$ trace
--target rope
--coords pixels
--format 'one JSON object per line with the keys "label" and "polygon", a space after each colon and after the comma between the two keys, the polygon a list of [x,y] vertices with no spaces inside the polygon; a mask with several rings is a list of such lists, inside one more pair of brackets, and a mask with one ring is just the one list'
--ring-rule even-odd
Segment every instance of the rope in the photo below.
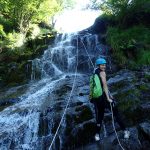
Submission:
{"label": "rope", "polygon": [[[85,49],[91,63],[94,71],[95,67],[93,63],[87,50],[85,46],[85,45],[81,39],[82,45],[83,43],[84,49]],[[111,65],[108,66],[110,66],[110,70],[112,71]],[[110,59],[108,59],[109,61],[109,65],[110,63],[111,62]],[[107,57],[111,57],[109,56],[107,56]],[[102,56],[101,54],[100,56]],[[104,56],[103,55],[103,57],[104,57]],[[106,56],[105,56],[105,57],[106,57]]]}
{"label": "rope", "polygon": [[56,131],[50,146],[49,149],[50,150],[51,150],[51,149],[56,137],[62,123],[67,110],[71,97],[74,89],[76,77],[77,76],[77,72],[78,60],[78,39],[77,41],[77,62],[75,70],[75,75],[72,88],[67,102],[65,109],[59,124]]}
{"label": "rope", "polygon": [[112,124],[117,138],[119,144],[122,149],[123,150],[125,150],[121,144],[120,140],[119,139],[118,134],[117,134],[114,122],[114,117],[112,108],[112,104],[110,103],[111,110],[112,116]]}
{"label": "rope", "polygon": [[[123,150],[125,150],[121,144],[120,139],[119,141],[118,135],[116,131],[114,123],[114,119],[112,107],[112,104],[110,102],[112,116],[112,124],[117,138],[119,144],[122,149]],[[94,67],[93,62],[92,62],[89,54],[82,40],[81,40],[85,49],[90,61],[91,61],[91,63],[94,69]],[[109,93],[110,93],[110,92],[109,91]]]}
{"label": "rope", "polygon": [[87,50],[85,45],[81,39],[82,45],[83,43],[84,49],[85,49],[91,63],[94,70],[95,67],[93,63]]}

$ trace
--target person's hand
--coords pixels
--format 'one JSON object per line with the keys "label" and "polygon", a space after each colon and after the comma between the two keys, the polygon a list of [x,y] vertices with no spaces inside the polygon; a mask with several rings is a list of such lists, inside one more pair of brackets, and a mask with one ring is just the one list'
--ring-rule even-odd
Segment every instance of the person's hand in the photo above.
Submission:
{"label": "person's hand", "polygon": [[108,100],[108,102],[112,103],[114,101],[110,98],[106,99]]}

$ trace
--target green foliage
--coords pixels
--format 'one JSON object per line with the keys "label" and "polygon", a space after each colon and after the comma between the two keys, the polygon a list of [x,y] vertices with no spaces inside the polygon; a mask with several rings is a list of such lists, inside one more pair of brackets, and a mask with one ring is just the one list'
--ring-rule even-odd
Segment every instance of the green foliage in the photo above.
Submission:
{"label": "green foliage", "polygon": [[150,12],[150,2],[149,2],[146,0],[114,0],[104,0],[102,4],[101,3],[101,8],[104,12],[106,14],[109,16],[110,15],[113,19],[117,21],[120,26],[123,26],[127,24],[127,22],[133,22],[133,19],[135,23],[136,22],[141,23],[139,22],[143,21],[143,16]]}
{"label": "green foliage", "polygon": [[8,33],[5,39],[3,45],[4,43],[5,47],[12,49],[16,48],[17,47],[21,47],[23,45],[24,41],[24,35],[20,33],[12,32],[13,33]]}
{"label": "green foliage", "polygon": [[36,24],[31,24],[28,31],[27,35],[28,39],[35,39],[40,33],[40,29],[38,25]]}
{"label": "green foliage", "polygon": [[50,32],[50,30],[49,29],[41,28],[40,33],[40,35],[46,34]]}
{"label": "green foliage", "polygon": [[150,81],[150,74],[146,73],[145,75],[145,79],[148,79],[146,80]]}
{"label": "green foliage", "polygon": [[103,16],[111,21],[111,23],[116,27],[109,27],[107,35],[107,41],[111,46],[113,49],[113,55],[117,63],[119,63],[121,66],[128,65],[133,68],[135,68],[139,66],[140,65],[149,65],[150,52],[149,53],[150,45],[150,40],[149,42],[150,36],[149,23],[148,19],[147,19],[150,14],[150,2],[146,0],[115,0],[104,0],[101,6],[101,8],[104,12]]}
{"label": "green foliage", "polygon": [[134,108],[138,105],[140,104],[140,98],[139,100],[140,95],[140,91],[139,90],[135,88],[133,91],[133,89],[127,90],[129,91],[122,92],[117,95],[116,96],[119,101],[118,106],[120,110],[124,111],[128,110],[132,110]]}
{"label": "green foliage", "polygon": [[8,0],[0,0],[0,28],[0,34],[3,39],[0,39],[0,43],[2,48],[4,47],[7,48],[14,49],[17,47],[21,47],[25,41],[25,37],[28,36],[32,39],[36,37],[43,32],[47,32],[46,30],[41,32],[40,29],[37,24],[41,22],[46,23],[44,24],[49,24],[50,20],[53,20],[54,15],[58,12],[62,11],[65,8],[72,7],[74,4],[74,0],[64,0],[66,1],[58,0]]}
{"label": "green foliage", "polygon": [[129,64],[129,60],[128,59],[132,60],[136,60],[138,63],[139,64],[149,64],[150,52],[148,51],[150,47],[149,48],[150,43],[149,38],[150,40],[150,31],[148,28],[141,26],[137,26],[124,30],[121,29],[116,27],[109,27],[107,35],[107,41],[111,46],[113,49],[113,55],[120,64],[121,65]]}
{"label": "green foliage", "polygon": [[[72,8],[74,5],[74,0],[0,0],[0,70],[1,74],[0,77],[0,81],[3,83],[13,82],[14,78],[16,83],[19,79],[21,81],[25,71],[22,72],[20,64],[18,67],[18,73],[16,70],[15,74],[9,75],[10,72],[8,64],[14,62],[17,64],[27,60],[32,59],[41,55],[46,48],[48,43],[54,41],[54,36],[57,32],[53,30],[54,20],[52,26],[49,25],[51,20],[53,20],[55,14],[62,11],[65,8]],[[40,26],[43,22],[44,26]]]}
{"label": "green foliage", "polygon": [[88,4],[86,6],[87,9],[99,10],[100,9],[101,1],[99,0],[90,0]]}
{"label": "green foliage", "polygon": [[68,0],[64,1],[60,0],[0,0],[1,6],[0,5],[1,13],[0,11],[1,18],[5,18],[2,20],[6,20],[6,19],[13,23],[13,24],[18,31],[22,33],[26,34],[29,28],[30,23],[38,23],[43,21],[45,22],[49,22],[50,18],[54,18],[53,17],[57,12],[61,11],[64,7],[68,7],[72,5],[73,5],[73,0]]}
{"label": "green foliage", "polygon": [[3,25],[0,24],[0,36],[5,37],[6,35],[3,29]]}
{"label": "green foliage", "polygon": [[123,13],[127,8],[129,0],[116,0],[118,1],[114,0],[104,0],[101,6],[101,8],[106,14],[116,16]]}
{"label": "green foliage", "polygon": [[0,23],[3,27],[4,32],[8,32],[7,33],[12,31],[12,30],[16,28],[13,27],[13,23],[8,19],[3,18],[5,17],[0,16]]}
{"label": "green foliage", "polygon": [[145,84],[140,84],[138,88],[140,91],[148,91],[149,90],[149,86],[148,86]]}
{"label": "green foliage", "polygon": [[58,12],[62,10],[63,7],[59,5],[59,3],[55,0],[46,0],[42,3],[41,3],[37,11],[37,14],[34,16],[33,17],[34,22],[43,22],[41,21],[48,23],[50,19],[51,18]]}
{"label": "green foliage", "polygon": [[56,0],[62,7],[64,9],[70,9],[74,7],[76,3],[76,1],[74,0]]}
{"label": "green foliage", "polygon": [[149,51],[145,51],[143,50],[139,52],[137,62],[139,65],[150,65],[150,49]]}

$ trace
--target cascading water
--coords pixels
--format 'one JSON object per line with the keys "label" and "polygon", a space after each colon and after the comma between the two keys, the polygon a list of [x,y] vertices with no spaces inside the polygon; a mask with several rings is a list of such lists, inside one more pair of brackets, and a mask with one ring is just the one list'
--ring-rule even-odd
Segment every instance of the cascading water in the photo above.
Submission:
{"label": "cascading water", "polygon": [[[77,64],[78,67],[78,76],[81,76],[81,73],[85,72],[89,72],[93,69],[89,61],[89,57],[86,52],[85,49],[87,50],[92,60],[95,61],[95,56],[98,56],[102,54],[102,52],[96,48],[100,44],[97,36],[89,34],[85,35],[75,34],[62,35],[58,35],[53,46],[48,48],[44,53],[42,57],[37,59],[32,60],[32,69],[31,80],[34,81],[30,83],[28,89],[25,94],[19,97],[21,101],[9,107],[0,112],[0,150],[17,149],[24,149],[24,150],[28,149],[37,150],[48,149],[49,147],[57,127],[67,100],[68,95],[63,95],[63,91],[69,94],[72,88],[72,78],[74,78],[74,73]],[[53,149],[58,149],[58,144],[60,150],[63,143],[62,137],[60,132],[54,144]],[[57,101],[60,105],[55,107]],[[63,122],[63,126],[65,129],[65,122]],[[57,121],[56,116],[57,115],[59,116]],[[37,81],[36,79],[41,79]]]}
{"label": "cascading water", "polygon": [[48,77],[53,77],[57,75],[63,74],[65,71],[65,73],[69,72],[68,73],[72,70],[73,71],[75,67],[76,51],[76,47],[72,45],[71,44],[71,36],[73,35],[67,35],[63,34],[65,35],[58,36],[55,41],[55,45],[52,49],[51,47],[47,50],[44,53],[44,54],[41,59],[36,59],[32,61],[32,70],[31,81],[32,79],[36,79],[35,76],[37,75],[37,71],[41,76],[41,78]]}

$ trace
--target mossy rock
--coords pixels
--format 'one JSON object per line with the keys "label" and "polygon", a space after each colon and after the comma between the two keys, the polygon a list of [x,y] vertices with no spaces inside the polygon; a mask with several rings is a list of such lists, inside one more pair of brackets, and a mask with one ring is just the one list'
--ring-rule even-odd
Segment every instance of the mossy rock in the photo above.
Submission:
{"label": "mossy rock", "polygon": [[[19,86],[19,88],[15,87],[13,87],[9,90],[12,90],[13,89],[13,91],[7,94],[7,92],[5,92],[9,89],[7,88],[5,89],[4,87],[4,89],[0,91],[0,100],[4,100],[3,101],[11,99],[15,99],[24,94],[26,91],[28,87],[29,86],[25,85],[23,86]],[[14,92],[14,89],[12,88],[17,88]]]}
{"label": "mossy rock", "polygon": [[89,106],[84,105],[79,107],[78,107],[74,110],[77,112],[78,112],[75,116],[74,120],[76,125],[77,124],[84,122],[93,118],[93,113],[90,108]]}
{"label": "mossy rock", "polygon": [[149,86],[146,84],[142,84],[138,86],[138,89],[141,91],[148,91],[149,90]]}
{"label": "mossy rock", "polygon": [[59,87],[59,89],[54,90],[53,94],[54,93],[55,94],[56,92],[57,96],[61,97],[62,96],[72,89],[71,86],[67,85],[63,85],[63,87]]}
{"label": "mossy rock", "polygon": [[150,80],[150,74],[145,74],[145,80],[146,78],[149,82]]}
{"label": "mossy rock", "polygon": [[135,113],[135,110],[139,107],[141,102],[140,97],[140,91],[136,88],[132,88],[134,89],[128,89],[127,91],[117,92],[119,93],[114,96],[116,99],[118,108],[121,114],[122,112],[123,114],[123,115],[125,118],[125,120],[129,120],[127,122],[128,125],[132,125],[138,122],[138,118],[137,114],[140,115],[138,114],[140,113]]}
{"label": "mossy rock", "polygon": [[1,58],[1,63],[2,61],[6,63],[5,64],[13,62],[17,62],[17,61],[19,57],[19,55],[15,54],[17,53],[12,52],[9,50],[6,51],[6,52],[2,54],[3,56]]}
{"label": "mossy rock", "polygon": [[84,124],[80,124],[77,126],[75,126],[70,134],[66,137],[65,138],[66,141],[65,141],[63,146],[65,150],[66,149],[71,149],[79,147],[84,144],[86,144],[90,142],[91,141],[93,141],[93,139],[95,132],[95,122],[91,120],[87,122],[82,123]]}
{"label": "mossy rock", "polygon": [[[118,103],[118,106],[121,111],[130,111],[135,108],[139,105],[141,101],[140,101],[139,97],[135,96],[137,95],[131,94],[125,97],[125,94],[122,95],[121,95],[120,99]],[[124,95],[124,96],[121,100],[121,97]]]}
{"label": "mossy rock", "polygon": [[46,50],[48,47],[48,45],[44,45],[46,44],[42,45],[38,45],[35,49],[33,54],[32,55],[32,59],[37,57],[41,57],[39,56],[43,55],[45,49]]}
{"label": "mossy rock", "polygon": [[149,141],[150,141],[150,121],[146,121],[148,122],[144,122],[140,124],[139,125],[138,129],[139,127],[139,133],[142,137],[143,135],[143,139],[144,138]]}
{"label": "mossy rock", "polygon": [[10,73],[9,73],[6,79],[6,83],[9,84],[15,85],[15,84],[19,83],[23,83],[25,80],[25,74],[24,76],[23,72],[18,71],[14,71]]}
{"label": "mossy rock", "polygon": [[[75,109],[71,108],[70,109],[66,115],[66,122],[65,135],[65,139],[68,139],[67,144],[69,144],[68,146],[72,144],[76,144],[78,143],[78,139],[81,135],[82,133],[86,139],[89,138],[89,135],[95,132],[95,123],[90,119],[93,119],[93,114],[89,106],[85,105],[79,105],[81,106],[77,106]],[[92,129],[92,130],[90,129],[91,127]],[[68,140],[71,139],[71,141]],[[85,142],[87,142],[86,140]],[[86,130],[88,131],[85,131]]]}
{"label": "mossy rock", "polygon": [[73,131],[74,126],[75,126],[90,120],[94,118],[93,115],[93,114],[89,106],[83,105],[84,106],[80,105],[82,106],[76,106],[78,107],[74,109],[72,108],[71,108],[66,115],[66,121],[67,127],[66,132],[67,136],[71,131],[72,129]]}
{"label": "mossy rock", "polygon": [[134,87],[131,88],[133,89],[129,88],[125,90],[118,91],[118,92],[119,93],[115,94],[114,98],[115,97],[118,102],[119,100],[119,103],[124,102],[122,101],[127,101],[131,99],[132,100],[137,99],[135,100],[139,99],[140,95],[140,91],[136,88]]}

